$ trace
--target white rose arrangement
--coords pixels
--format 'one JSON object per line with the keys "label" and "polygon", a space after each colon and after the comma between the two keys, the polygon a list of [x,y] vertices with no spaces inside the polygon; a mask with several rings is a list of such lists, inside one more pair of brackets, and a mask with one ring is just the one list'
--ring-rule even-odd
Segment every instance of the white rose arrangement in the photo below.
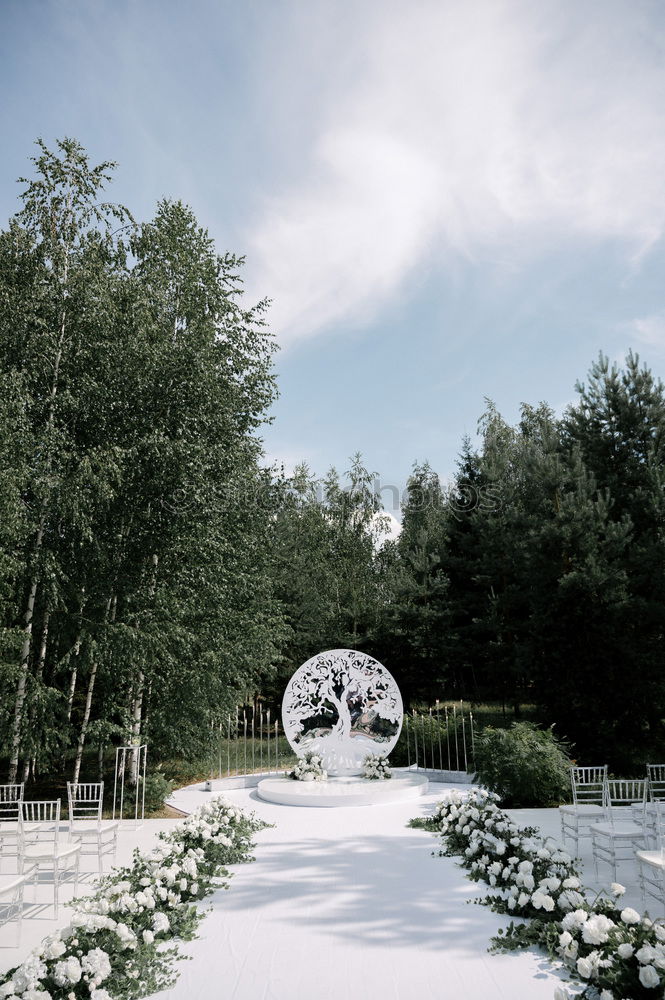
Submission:
{"label": "white rose arrangement", "polygon": [[328,778],[327,772],[323,767],[323,762],[320,755],[313,753],[306,753],[298,762],[294,768],[289,774],[289,777],[294,780],[305,781],[322,781]]}
{"label": "white rose arrangement", "polygon": [[376,754],[369,754],[364,758],[363,771],[363,777],[369,780],[386,780],[392,777],[388,759],[382,755]]}
{"label": "white rose arrangement", "polygon": [[[414,821],[414,825],[425,826],[441,835],[444,855],[459,856],[469,878],[487,883],[494,892],[478,901],[498,912],[521,918],[492,941],[492,951],[542,946],[554,961],[562,962],[573,978],[581,981],[598,1000],[662,995],[665,987],[665,920],[654,921],[619,902],[626,888],[613,882],[608,893],[593,895],[582,886],[575,861],[550,838],[542,838],[534,828],[521,828],[497,807],[497,796],[479,788],[466,793],[452,791],[445,801],[438,803],[431,821]],[[573,1000],[572,995],[562,986],[555,988],[554,1000]]]}
{"label": "white rose arrangement", "polygon": [[175,964],[179,955],[174,939],[189,940],[196,936],[196,927],[205,914],[191,905],[219,887],[229,887],[222,879],[227,875],[226,864],[252,860],[249,852],[253,833],[267,825],[242,811],[220,795],[209,801],[169,833],[159,833],[156,846],[149,852],[135,851],[131,866],[114,870],[102,880],[93,896],[75,900],[69,926],[47,937],[23,962],[0,979],[0,997],[9,1000],[59,1000],[64,997],[80,1000],[134,1000],[170,986],[176,979]]}

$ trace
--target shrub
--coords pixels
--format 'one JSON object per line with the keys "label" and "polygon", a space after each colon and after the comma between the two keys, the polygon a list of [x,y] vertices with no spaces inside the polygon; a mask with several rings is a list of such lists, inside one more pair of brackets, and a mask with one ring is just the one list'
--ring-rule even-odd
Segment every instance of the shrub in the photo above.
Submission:
{"label": "shrub", "polygon": [[499,795],[505,806],[544,807],[556,805],[567,798],[570,788],[569,759],[567,746],[553,734],[552,729],[541,729],[529,722],[516,722],[507,730],[488,727],[476,738],[475,747],[476,782]]}
{"label": "shrub", "polygon": [[[169,797],[174,788],[174,782],[168,779],[158,770],[147,775],[145,783],[145,815],[160,811],[163,807],[165,800]],[[125,783],[123,813],[125,817],[130,817],[133,813],[136,793],[138,789],[139,799],[139,815],[141,808],[141,798],[142,790],[140,780],[134,787]]]}
{"label": "shrub", "polygon": [[145,789],[145,802],[146,814],[160,810],[164,805],[165,800],[169,797],[174,788],[174,783],[166,778],[160,771],[147,775]]}
{"label": "shrub", "polygon": [[157,771],[162,773],[164,777],[171,780],[176,788],[200,782],[210,777],[211,771],[210,762],[203,760],[169,759],[159,763]]}

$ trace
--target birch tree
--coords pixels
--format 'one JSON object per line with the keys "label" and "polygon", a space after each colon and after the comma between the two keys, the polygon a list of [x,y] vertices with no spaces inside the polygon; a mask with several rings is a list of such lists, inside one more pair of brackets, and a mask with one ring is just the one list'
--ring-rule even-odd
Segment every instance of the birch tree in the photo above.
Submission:
{"label": "birch tree", "polygon": [[272,342],[264,324],[265,303],[244,307],[241,296],[241,257],[220,254],[188,208],[176,202],[162,202],[153,221],[137,228],[125,210],[100,201],[113,164],[92,167],[78,143],[64,139],[53,153],[40,143],[33,180],[26,182],[21,211],[0,238],[0,376],[14,391],[0,402],[0,506],[8,505],[0,570],[4,747],[10,779],[71,757],[71,776],[84,774],[88,752],[109,740],[150,739],[155,753],[204,752],[207,718],[218,718],[270,669],[281,624],[268,571],[268,511],[247,499],[261,493],[267,476],[259,467],[261,445],[256,433],[275,391],[271,368]]}
{"label": "birch tree", "polygon": [[45,582],[57,587],[57,573],[53,558],[54,539],[66,532],[67,476],[79,457],[71,424],[77,393],[70,390],[77,375],[78,349],[84,336],[94,336],[94,323],[100,319],[99,295],[114,249],[112,226],[125,221],[126,213],[112,205],[100,203],[100,194],[110,176],[111,162],[92,167],[79,144],[67,138],[58,143],[58,153],[52,153],[40,140],[38,156],[34,158],[37,179],[24,180],[23,205],[3,242],[3,295],[10,306],[2,321],[0,347],[3,371],[23,374],[27,393],[27,413],[32,441],[30,480],[25,501],[24,570],[19,620],[22,634],[10,737],[9,779],[14,781],[17,775],[30,673],[40,655],[35,649],[35,637],[47,632],[35,627],[37,617],[49,613]]}

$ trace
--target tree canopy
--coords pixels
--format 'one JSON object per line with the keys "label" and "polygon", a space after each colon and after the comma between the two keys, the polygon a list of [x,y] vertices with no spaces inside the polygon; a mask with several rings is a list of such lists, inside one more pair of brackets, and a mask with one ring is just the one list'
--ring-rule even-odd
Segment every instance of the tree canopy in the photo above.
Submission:
{"label": "tree canopy", "polygon": [[103,199],[115,164],[92,165],[80,143],[64,138],[53,151],[40,142],[17,214],[0,234],[0,751],[11,781],[55,769],[76,777],[115,744],[147,739],[154,757],[206,755],[211,731],[238,705],[259,695],[276,709],[292,671],[321,650],[349,647],[381,660],[396,678],[407,706],[448,698],[499,701],[516,717],[527,703],[576,746],[576,755],[627,770],[663,753],[665,600],[665,389],[632,353],[621,367],[600,356],[560,418],[545,404],[523,406],[516,426],[509,425],[489,400],[480,418],[478,442],[463,441],[456,476],[446,489],[427,462],[413,466],[398,539],[386,543],[373,474],[356,454],[342,477],[333,469],[321,480],[303,463],[291,474],[266,467],[260,432],[276,394],[272,338],[265,324],[266,303],[244,304],[241,257],[218,253],[208,233],[183,203],[164,199],[149,222],[136,222],[128,210]]}

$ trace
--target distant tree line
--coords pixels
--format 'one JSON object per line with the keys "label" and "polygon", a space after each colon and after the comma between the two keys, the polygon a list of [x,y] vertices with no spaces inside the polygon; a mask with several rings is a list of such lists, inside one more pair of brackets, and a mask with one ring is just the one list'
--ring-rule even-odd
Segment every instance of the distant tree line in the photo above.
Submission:
{"label": "distant tree line", "polygon": [[[303,468],[298,475],[303,503],[281,515],[276,547],[288,546],[274,576],[292,636],[285,650],[289,669],[323,644],[349,644],[373,653],[393,670],[407,704],[432,705],[436,697],[502,702],[509,718],[519,718],[524,705],[534,705],[540,721],[573,743],[573,757],[593,763],[607,761],[619,771],[642,773],[645,761],[665,758],[665,388],[631,353],[621,369],[601,356],[560,419],[547,405],[523,406],[517,426],[507,424],[490,401],[479,422],[479,447],[464,442],[455,478],[446,488],[428,464],[416,465],[410,478],[399,538],[377,547],[368,530],[378,527],[370,476],[355,459],[343,510],[335,489],[330,506],[306,497],[314,492]],[[352,534],[366,524],[364,547]],[[346,556],[338,534],[350,539]]]}
{"label": "distant tree line", "polygon": [[[389,599],[382,610],[380,648],[398,662],[412,696],[431,697],[434,688],[468,699],[501,699],[519,713],[521,703],[535,703],[543,720],[575,744],[574,757],[642,772],[646,757],[665,758],[665,387],[630,354],[622,371],[602,357],[591,369],[587,382],[577,386],[577,399],[559,420],[547,406],[523,407],[518,426],[510,427],[490,403],[480,423],[481,443],[477,451],[465,444],[452,494],[443,498],[437,476],[426,466],[413,470],[414,497],[432,501],[406,505],[402,535],[386,556]],[[491,486],[494,505],[480,502],[463,511],[465,497],[482,496]]]}
{"label": "distant tree line", "polygon": [[456,476],[445,488],[428,464],[413,467],[398,540],[386,542],[374,477],[355,455],[344,478],[333,470],[320,482],[303,463],[292,476],[265,466],[259,433],[277,389],[272,366],[273,342],[264,324],[265,302],[247,308],[242,301],[241,258],[219,254],[188,208],[177,202],[162,201],[152,222],[138,224],[124,208],[101,200],[114,164],[93,167],[78,142],[64,139],[53,152],[40,143],[33,179],[25,181],[21,210],[0,235],[0,750],[10,781],[57,771],[76,778],[118,742],[148,740],[154,758],[203,756],[215,731],[237,704],[260,697],[276,708],[292,669],[323,648],[351,646],[381,658],[395,676],[408,704],[431,704],[436,697],[499,701],[514,718],[527,703],[575,745],[574,756],[627,769],[663,755],[665,591],[665,390],[632,354],[621,370],[601,357],[561,418],[545,406],[523,407],[519,423],[510,427],[489,401],[480,422],[478,447],[464,441]]}

